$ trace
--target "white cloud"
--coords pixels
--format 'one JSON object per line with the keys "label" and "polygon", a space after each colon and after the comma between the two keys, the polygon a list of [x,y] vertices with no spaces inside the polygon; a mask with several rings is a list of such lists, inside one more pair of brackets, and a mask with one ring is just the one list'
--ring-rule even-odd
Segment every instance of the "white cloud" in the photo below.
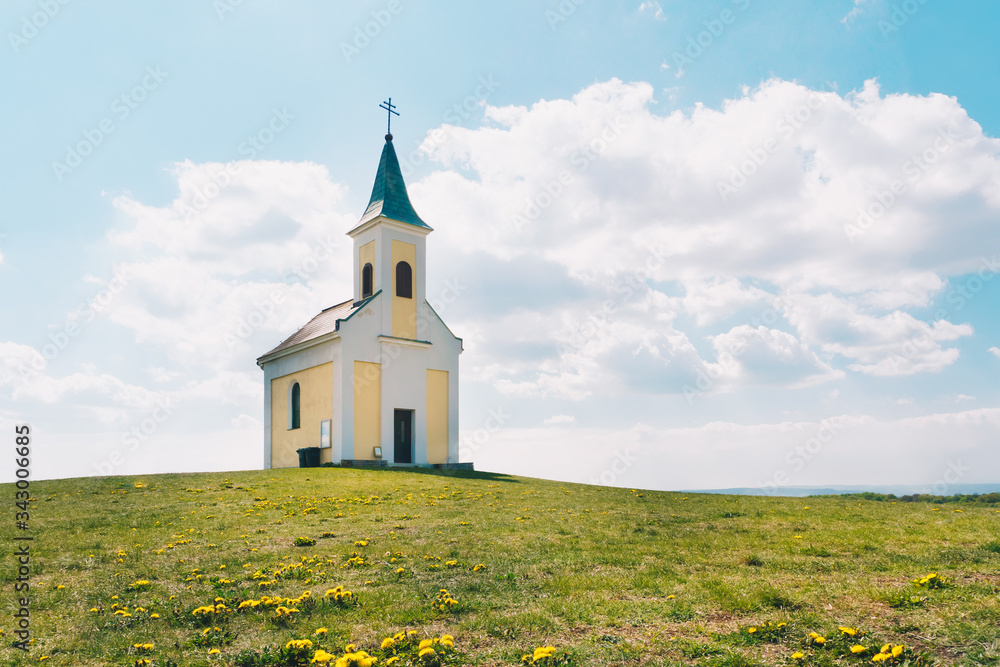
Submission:
{"label": "white cloud", "polygon": [[738,279],[717,276],[710,279],[685,283],[686,293],[681,302],[684,310],[694,316],[699,326],[704,326],[731,316],[741,308],[765,303],[772,298],[770,294],[754,286],[744,287]]}
{"label": "white cloud", "polygon": [[[533,253],[566,266],[574,276],[625,271],[643,260],[648,248],[663,248],[666,257],[653,274],[660,280],[708,280],[753,276],[782,288],[834,290],[851,295],[864,295],[880,307],[912,304],[940,287],[940,275],[974,270],[984,241],[1000,241],[1000,233],[989,224],[998,206],[995,189],[1000,141],[986,137],[955,100],[944,96],[882,95],[874,82],[849,95],[813,91],[794,83],[772,80],[715,110],[703,107],[662,117],[651,115],[652,87],[613,80],[588,87],[569,100],[543,101],[529,107],[487,107],[486,116],[500,126],[475,129],[444,126],[445,140],[424,144],[433,158],[446,168],[410,188],[424,213],[449,229],[449,242],[506,257]],[[885,186],[905,177],[900,165],[940,140],[939,130],[951,142],[914,189],[903,195],[861,238],[852,243],[844,230]],[[764,145],[774,146],[763,165],[725,202],[717,187]],[[941,225],[941,209],[949,211],[950,225]]]}
{"label": "white cloud", "polygon": [[260,432],[263,426],[259,420],[252,416],[244,413],[231,420],[230,421],[231,426],[236,429],[244,429],[253,432]]}
{"label": "white cloud", "polygon": [[571,415],[563,414],[557,414],[544,420],[542,425],[550,425],[564,423],[574,423],[576,420],[575,416]]}
{"label": "white cloud", "polygon": [[1000,348],[999,348],[995,346],[988,349],[989,353],[990,352],[999,358],[1000,358]]}
{"label": "white cloud", "polygon": [[[253,162],[195,164],[188,161],[173,166],[172,173],[180,189],[174,200],[164,207],[150,207],[124,194],[113,201],[130,224],[108,233],[111,244],[133,253],[134,260],[126,264],[129,286],[118,298],[108,317],[114,322],[134,331],[138,342],[165,347],[172,361],[187,366],[206,366],[216,369],[243,367],[248,356],[262,354],[321,309],[351,295],[351,273],[343,270],[350,253],[350,241],[343,236],[355,218],[342,211],[345,188],[330,182],[325,167],[310,163]],[[215,182],[229,179],[227,188],[213,188]]]}
{"label": "white cloud", "polygon": [[929,325],[902,311],[894,311],[884,315],[873,315],[864,311],[864,306],[831,294],[816,296],[801,294],[787,298],[784,315],[798,329],[801,339],[808,344],[816,345],[827,353],[836,354],[856,362],[847,367],[853,371],[876,376],[910,375],[921,372],[938,372],[955,361],[959,355],[958,348],[944,348],[941,343],[972,335],[974,329],[966,323],[957,325],[942,319]]}
{"label": "white cloud", "polygon": [[[923,484],[941,494],[949,483],[994,482],[989,473],[1000,465],[1000,450],[994,445],[1000,433],[1000,409],[994,408],[885,421],[866,416],[832,416],[825,420],[750,424],[715,422],[696,427],[659,429],[640,424],[624,429],[575,428],[562,430],[551,427],[500,430],[475,456],[477,468],[513,474],[538,474],[539,469],[558,480],[660,489],[701,489],[767,485],[779,480],[781,486],[848,484]],[[574,456],[565,456],[570,446]]]}
{"label": "white cloud", "polygon": [[728,350],[733,354],[733,362],[738,368],[736,375],[741,379],[744,386],[756,386],[765,385],[798,388],[809,386],[844,377],[844,372],[834,369],[814,352],[789,333],[761,326],[754,328],[744,324],[716,337],[712,341],[721,359]]}
{"label": "white cloud", "polygon": [[[924,324],[906,310],[926,306],[945,289],[948,276],[979,269],[981,248],[1000,244],[1000,233],[993,222],[1000,207],[994,183],[1000,178],[999,141],[985,136],[954,99],[942,96],[882,95],[874,80],[849,95],[814,91],[793,83],[773,79],[714,110],[703,107],[662,117],[651,115],[652,87],[613,80],[588,87],[569,100],[541,101],[529,107],[486,107],[493,126],[475,129],[444,126],[445,140],[425,143],[425,149],[444,168],[410,188],[425,215],[448,231],[446,253],[468,249],[506,259],[534,257],[559,265],[592,291],[591,313],[632,275],[655,289],[644,293],[645,312],[631,300],[606,323],[588,324],[587,306],[550,306],[540,318],[520,316],[508,326],[482,328],[484,339],[469,356],[473,358],[515,330],[539,341],[558,339],[558,328],[597,328],[586,344],[532,369],[491,358],[482,365],[501,370],[497,386],[508,395],[583,397],[629,384],[601,380],[631,373],[635,384],[675,392],[683,383],[664,369],[686,367],[689,380],[716,361],[699,354],[675,320],[677,312],[690,315],[698,326],[709,328],[736,316],[749,326],[779,326],[783,317],[796,334],[795,353],[772,340],[768,351],[772,366],[757,366],[758,380],[781,377],[782,360],[816,372],[803,376],[788,372],[789,386],[838,377],[844,371],[877,376],[938,372],[954,363],[960,351],[945,344],[973,334],[971,326],[951,322],[949,314]],[[908,179],[901,165],[937,142],[946,148],[882,217],[853,243],[844,230],[893,180]],[[719,196],[719,185],[761,150],[767,159],[726,202]],[[667,381],[650,384],[655,374]]]}
{"label": "white cloud", "polygon": [[864,6],[870,4],[872,0],[854,0],[854,5],[848,14],[841,19],[841,22],[846,24],[849,23],[858,17],[864,10]]}
{"label": "white cloud", "polygon": [[156,383],[165,383],[182,376],[182,373],[162,367],[152,366],[146,368],[145,371]]}
{"label": "white cloud", "polygon": [[0,341],[0,385],[14,386],[33,376],[46,367],[47,362],[40,352],[30,346],[8,341]]}
{"label": "white cloud", "polygon": [[660,5],[656,0],[646,0],[639,5],[640,13],[650,14],[656,20],[666,20],[667,18]]}

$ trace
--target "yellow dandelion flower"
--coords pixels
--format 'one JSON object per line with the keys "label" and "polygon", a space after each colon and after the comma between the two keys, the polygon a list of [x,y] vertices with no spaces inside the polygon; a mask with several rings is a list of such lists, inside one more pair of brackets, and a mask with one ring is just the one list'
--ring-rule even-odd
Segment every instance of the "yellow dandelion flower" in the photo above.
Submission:
{"label": "yellow dandelion flower", "polygon": [[430,647],[425,647],[419,651],[418,656],[422,658],[428,655],[434,655],[435,653],[434,649]]}
{"label": "yellow dandelion flower", "polygon": [[548,647],[542,647],[536,648],[532,657],[532,660],[536,662],[544,658],[550,657],[554,654],[556,649],[550,646]]}
{"label": "yellow dandelion flower", "polygon": [[326,664],[333,660],[336,656],[319,648],[310,661],[310,663],[315,664]]}
{"label": "yellow dandelion flower", "polygon": [[850,649],[852,653],[856,654],[861,653],[867,650],[865,646],[861,645],[853,645]]}
{"label": "yellow dandelion flower", "polygon": [[791,658],[794,660],[800,660],[804,658],[805,657],[803,653],[801,652],[796,652],[792,654]]}

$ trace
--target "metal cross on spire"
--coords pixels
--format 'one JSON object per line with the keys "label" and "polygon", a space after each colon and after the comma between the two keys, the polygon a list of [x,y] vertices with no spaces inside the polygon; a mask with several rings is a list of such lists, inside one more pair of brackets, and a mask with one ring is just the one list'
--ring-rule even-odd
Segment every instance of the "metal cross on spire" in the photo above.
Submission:
{"label": "metal cross on spire", "polygon": [[386,138],[390,141],[392,137],[391,132],[391,119],[392,115],[400,116],[400,114],[394,110],[397,107],[391,103],[391,96],[388,101],[384,101],[379,106],[387,111],[387,134]]}

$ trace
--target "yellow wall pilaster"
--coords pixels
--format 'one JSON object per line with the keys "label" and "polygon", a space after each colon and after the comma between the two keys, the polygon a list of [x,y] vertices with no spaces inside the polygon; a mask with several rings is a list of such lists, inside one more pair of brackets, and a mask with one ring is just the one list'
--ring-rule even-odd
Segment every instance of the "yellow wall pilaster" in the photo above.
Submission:
{"label": "yellow wall pilaster", "polygon": [[[354,459],[374,460],[373,447],[381,445],[381,365],[376,363],[354,361],[354,376],[353,380],[354,400]],[[383,459],[392,454],[383,452]]]}
{"label": "yellow wall pilaster", "polygon": [[427,443],[427,457],[428,463],[446,463],[448,458],[449,416],[448,412],[449,382],[449,375],[447,371],[434,370],[428,369],[426,373],[426,389],[427,403],[426,407]]}

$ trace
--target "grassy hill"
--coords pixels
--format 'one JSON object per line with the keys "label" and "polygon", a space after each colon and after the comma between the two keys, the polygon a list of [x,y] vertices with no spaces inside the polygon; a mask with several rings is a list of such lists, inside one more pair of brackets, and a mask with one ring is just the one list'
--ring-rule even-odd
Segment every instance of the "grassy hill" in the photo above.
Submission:
{"label": "grassy hill", "polygon": [[[835,498],[778,498],[664,493],[583,486],[490,474],[318,469],[62,480],[33,483],[31,624],[35,641],[29,656],[11,647],[17,562],[8,554],[2,567],[3,664],[94,665],[266,665],[365,664],[361,650],[379,658],[378,665],[432,664],[517,665],[527,653],[536,665],[745,665],[1000,664],[1000,508],[860,501]],[[5,547],[14,544],[13,509],[0,528]],[[353,662],[342,658],[348,643],[355,645]],[[435,640],[420,658],[418,640]],[[919,587],[913,580],[939,573]]]}

